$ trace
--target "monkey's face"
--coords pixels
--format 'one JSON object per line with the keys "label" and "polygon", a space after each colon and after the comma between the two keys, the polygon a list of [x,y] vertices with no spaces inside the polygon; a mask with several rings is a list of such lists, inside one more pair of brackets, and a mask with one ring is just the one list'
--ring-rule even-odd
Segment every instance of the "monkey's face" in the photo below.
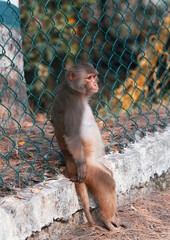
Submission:
{"label": "monkey's face", "polygon": [[86,95],[87,96],[97,92],[99,88],[98,87],[98,82],[97,84],[98,78],[98,72],[92,65],[87,63],[88,64],[78,64],[69,70],[68,78],[70,87],[78,92]]}
{"label": "monkey's face", "polygon": [[86,74],[84,78],[85,86],[86,84],[86,89],[87,89],[89,93],[94,93],[98,92],[99,87],[98,86],[98,82],[97,84],[98,80],[98,77],[96,73],[89,73],[91,74]]}

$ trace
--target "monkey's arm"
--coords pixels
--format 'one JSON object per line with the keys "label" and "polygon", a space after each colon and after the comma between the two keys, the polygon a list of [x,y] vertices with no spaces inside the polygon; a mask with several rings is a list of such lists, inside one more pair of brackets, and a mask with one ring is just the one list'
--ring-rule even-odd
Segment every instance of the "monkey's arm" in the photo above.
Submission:
{"label": "monkey's arm", "polygon": [[80,183],[84,181],[86,176],[86,162],[83,150],[83,148],[80,137],[74,133],[74,135],[71,134],[71,132],[67,133],[68,134],[64,136],[67,147],[69,151],[72,155],[76,168],[77,172],[77,181]]}

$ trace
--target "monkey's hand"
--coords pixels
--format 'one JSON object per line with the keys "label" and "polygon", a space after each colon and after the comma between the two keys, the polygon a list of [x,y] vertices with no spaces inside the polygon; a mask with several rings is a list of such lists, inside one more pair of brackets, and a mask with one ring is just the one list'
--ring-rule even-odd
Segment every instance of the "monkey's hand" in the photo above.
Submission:
{"label": "monkey's hand", "polygon": [[76,164],[77,170],[77,182],[80,183],[84,182],[84,181],[86,177],[87,170],[86,169],[86,162],[84,161],[80,161]]}

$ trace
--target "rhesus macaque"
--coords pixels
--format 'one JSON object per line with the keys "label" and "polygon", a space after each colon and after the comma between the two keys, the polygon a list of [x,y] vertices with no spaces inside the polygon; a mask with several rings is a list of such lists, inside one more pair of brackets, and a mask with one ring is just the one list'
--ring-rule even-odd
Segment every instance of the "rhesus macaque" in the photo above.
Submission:
{"label": "rhesus macaque", "polygon": [[75,66],[68,70],[67,78],[61,84],[57,89],[55,94],[53,106],[51,114],[53,124],[58,142],[63,154],[64,159],[66,164],[66,168],[64,174],[73,181],[75,182],[76,190],[80,197],[84,207],[85,214],[90,225],[95,225],[89,209],[89,200],[87,190],[88,187],[95,199],[98,203],[100,208],[100,216],[107,229],[113,230],[116,219],[115,218],[116,204],[115,183],[111,171],[97,160],[102,157],[104,153],[104,147],[99,129],[95,120],[88,102],[89,96],[98,91],[98,73],[91,64],[83,63]]}

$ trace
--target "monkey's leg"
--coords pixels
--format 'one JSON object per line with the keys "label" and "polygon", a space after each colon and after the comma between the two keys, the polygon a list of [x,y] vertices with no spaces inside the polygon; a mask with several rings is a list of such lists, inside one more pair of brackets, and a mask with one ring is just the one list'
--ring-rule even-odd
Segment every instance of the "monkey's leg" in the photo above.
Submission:
{"label": "monkey's leg", "polygon": [[90,225],[90,226],[94,226],[95,224],[95,222],[94,222],[90,212],[89,203],[89,199],[86,186],[85,183],[75,183],[76,190],[78,194],[79,195],[83,205],[85,214],[88,221]]}
{"label": "monkey's leg", "polygon": [[100,213],[101,219],[104,224],[108,230],[113,231],[115,231],[115,226],[117,226],[116,217],[115,215],[116,211],[116,196],[114,196],[115,194],[111,190],[110,193],[108,188],[103,195],[106,197],[102,198],[104,197],[100,195],[99,202],[100,209]]}
{"label": "monkey's leg", "polygon": [[115,231],[113,224],[116,225],[115,219],[116,207],[116,201],[115,186],[115,182],[109,171],[102,165],[98,164],[98,167],[96,163],[96,165],[89,164],[88,167],[87,175],[86,180],[87,185],[92,193],[95,199],[98,201],[100,209],[100,214],[102,222],[103,222],[107,229],[112,230],[110,231]]}

